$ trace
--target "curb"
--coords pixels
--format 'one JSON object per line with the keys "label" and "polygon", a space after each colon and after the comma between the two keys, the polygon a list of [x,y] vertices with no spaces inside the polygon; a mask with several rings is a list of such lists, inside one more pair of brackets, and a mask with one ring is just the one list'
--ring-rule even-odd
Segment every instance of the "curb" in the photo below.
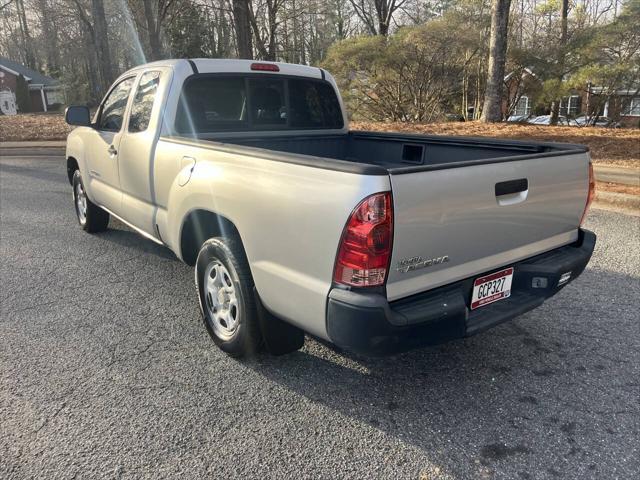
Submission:
{"label": "curb", "polygon": [[66,148],[66,140],[59,140],[57,141],[10,141],[0,142],[0,149],[4,150],[5,149],[34,148]]}
{"label": "curb", "polygon": [[60,147],[48,148],[0,148],[0,157],[32,157],[64,157],[65,149]]}
{"label": "curb", "polygon": [[640,170],[636,168],[624,167],[617,167],[605,165],[600,165],[594,164],[594,173],[597,181],[602,182],[615,183],[625,185],[640,186]]}
{"label": "curb", "polygon": [[6,156],[19,157],[46,156],[64,156],[66,146],[66,142],[62,141],[58,141],[54,142],[0,142],[0,157]]}
{"label": "curb", "polygon": [[67,142],[64,140],[57,140],[53,141],[16,142],[0,142],[0,157],[27,157],[50,156],[57,156],[64,155],[65,150],[67,147]]}
{"label": "curb", "polygon": [[622,193],[610,192],[599,190],[597,194],[594,204],[597,205],[633,210],[640,213],[640,196]]}

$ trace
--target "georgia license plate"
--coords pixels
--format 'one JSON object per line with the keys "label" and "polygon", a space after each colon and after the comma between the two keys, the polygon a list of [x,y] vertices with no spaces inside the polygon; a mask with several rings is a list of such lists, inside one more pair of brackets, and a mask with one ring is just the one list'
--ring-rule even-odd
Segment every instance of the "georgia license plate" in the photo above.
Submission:
{"label": "georgia license plate", "polygon": [[511,287],[514,269],[509,268],[504,270],[480,277],[475,280],[472,294],[471,305],[472,310],[477,308],[509,297],[511,292]]}

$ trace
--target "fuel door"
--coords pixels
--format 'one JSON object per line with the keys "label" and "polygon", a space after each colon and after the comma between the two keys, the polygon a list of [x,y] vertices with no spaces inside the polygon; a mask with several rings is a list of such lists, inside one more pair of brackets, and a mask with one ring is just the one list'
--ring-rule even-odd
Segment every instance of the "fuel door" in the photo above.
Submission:
{"label": "fuel door", "polygon": [[179,186],[183,186],[187,184],[191,177],[194,168],[196,163],[196,159],[188,156],[184,156],[181,160],[180,165],[180,171],[178,177],[178,182]]}

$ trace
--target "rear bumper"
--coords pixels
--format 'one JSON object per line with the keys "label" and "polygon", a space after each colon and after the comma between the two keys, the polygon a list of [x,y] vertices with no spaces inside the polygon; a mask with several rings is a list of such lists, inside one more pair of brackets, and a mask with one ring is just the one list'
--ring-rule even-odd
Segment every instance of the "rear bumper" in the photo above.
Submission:
{"label": "rear bumper", "polygon": [[[335,288],[329,294],[327,313],[327,330],[330,340],[340,347],[356,352],[377,355],[393,353],[473,335],[518,316],[538,306],[580,275],[591,257],[595,246],[596,234],[581,228],[577,242],[513,264],[514,274],[510,298],[471,311],[469,307],[474,279],[482,274],[445,286],[390,303],[381,294],[363,293]],[[560,278],[567,272],[571,273],[569,281],[559,285]]]}

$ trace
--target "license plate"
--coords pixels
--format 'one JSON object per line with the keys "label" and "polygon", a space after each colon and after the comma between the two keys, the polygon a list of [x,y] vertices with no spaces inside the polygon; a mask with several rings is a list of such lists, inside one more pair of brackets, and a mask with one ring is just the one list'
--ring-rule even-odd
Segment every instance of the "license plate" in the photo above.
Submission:
{"label": "license plate", "polygon": [[474,282],[473,292],[471,302],[471,308],[472,310],[509,297],[511,292],[511,287],[514,269],[510,268],[481,277],[477,278]]}

